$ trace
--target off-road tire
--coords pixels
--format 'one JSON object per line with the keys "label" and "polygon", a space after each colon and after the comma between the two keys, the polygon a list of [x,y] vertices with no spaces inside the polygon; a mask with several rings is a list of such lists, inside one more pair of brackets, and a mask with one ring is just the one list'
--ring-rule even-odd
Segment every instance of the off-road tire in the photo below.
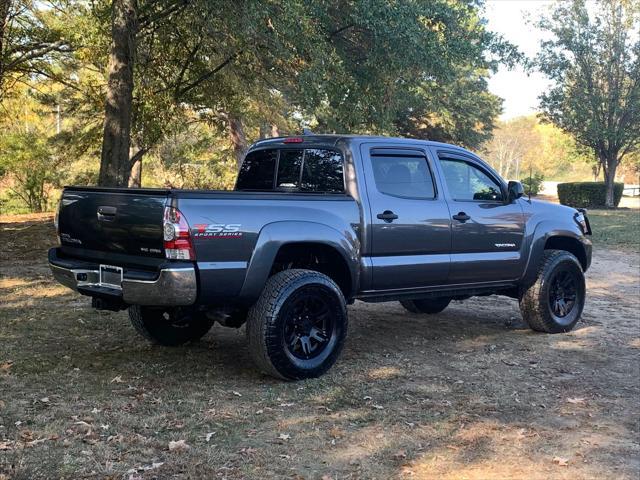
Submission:
{"label": "off-road tire", "polygon": [[[331,368],[342,351],[346,337],[348,325],[348,319],[345,299],[342,292],[333,280],[324,274],[315,271],[299,269],[290,269],[278,273],[269,278],[258,300],[249,310],[246,326],[247,343],[250,355],[257,367],[266,374],[285,380],[295,380],[318,377]],[[318,357],[305,360],[293,356],[285,342],[287,323],[292,320],[286,313],[292,311],[292,305],[308,292],[319,292],[326,299],[332,321],[332,331],[327,344]]]}
{"label": "off-road tire", "polygon": [[202,313],[180,308],[161,308],[142,306],[130,306],[129,311],[129,318],[134,329],[145,338],[155,344],[166,346],[178,346],[190,341],[198,340],[206,334],[215,322]]}
{"label": "off-road tire", "polygon": [[436,314],[442,312],[451,302],[451,297],[441,297],[439,298],[422,299],[412,300],[404,300],[400,301],[401,305],[410,312],[420,314]]}
{"label": "off-road tire", "polygon": [[[525,290],[521,295],[519,304],[523,318],[533,330],[548,333],[562,333],[571,331],[579,320],[584,307],[586,290],[583,270],[577,258],[569,252],[561,250],[545,250],[539,266],[535,283]],[[575,277],[576,285],[576,300],[570,311],[563,318],[555,315],[550,304],[550,294],[554,277],[564,271]]]}

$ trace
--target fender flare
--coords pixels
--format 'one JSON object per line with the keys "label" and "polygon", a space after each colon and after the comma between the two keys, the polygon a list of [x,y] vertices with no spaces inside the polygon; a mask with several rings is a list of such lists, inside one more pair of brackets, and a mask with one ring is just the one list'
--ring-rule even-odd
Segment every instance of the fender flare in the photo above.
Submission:
{"label": "fender flare", "polygon": [[[543,221],[538,224],[533,232],[529,250],[529,255],[521,282],[523,287],[527,288],[536,281],[538,270],[538,266],[543,256],[545,247],[547,240],[553,237],[562,237],[577,240],[584,250],[583,239],[583,235],[572,228],[558,228],[557,222]],[[584,256],[588,256],[586,250]]]}
{"label": "fender flare", "polygon": [[248,264],[244,282],[239,295],[239,300],[245,304],[252,304],[260,295],[267,280],[277,254],[282,246],[293,243],[308,243],[323,244],[336,250],[343,258],[348,266],[351,278],[351,287],[352,297],[358,291],[359,279],[359,268],[360,242],[350,229],[341,232],[334,228],[321,223],[306,221],[282,221],[268,224],[261,229],[250,260]]}

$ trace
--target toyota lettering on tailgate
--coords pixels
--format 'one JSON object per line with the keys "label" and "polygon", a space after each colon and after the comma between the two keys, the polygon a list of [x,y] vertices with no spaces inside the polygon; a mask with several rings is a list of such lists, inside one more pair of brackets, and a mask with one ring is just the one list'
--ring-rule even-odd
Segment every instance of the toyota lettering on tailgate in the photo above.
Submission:
{"label": "toyota lettering on tailgate", "polygon": [[238,238],[243,236],[243,232],[240,232],[241,224],[217,224],[194,224],[195,229],[192,229],[192,235],[197,238]]}

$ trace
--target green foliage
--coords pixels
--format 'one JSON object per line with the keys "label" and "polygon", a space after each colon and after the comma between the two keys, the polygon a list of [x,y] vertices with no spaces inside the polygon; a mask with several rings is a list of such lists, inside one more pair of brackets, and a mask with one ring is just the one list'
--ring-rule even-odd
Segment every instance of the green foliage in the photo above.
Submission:
{"label": "green foliage", "polygon": [[[589,208],[604,207],[606,204],[606,184],[603,182],[573,182],[569,183],[561,183],[557,185],[557,191],[559,200],[561,204],[579,208]],[[614,206],[617,207],[622,197],[624,187],[624,183],[614,183]]]}
{"label": "green foliage", "polygon": [[10,176],[7,180],[10,186],[9,191],[16,197],[22,200],[31,212],[40,212],[48,210],[51,191],[51,187],[57,185],[59,179],[58,160],[51,156],[47,140],[37,132],[21,132],[3,135],[0,141],[3,147],[0,153],[0,170],[5,171],[5,177]]}
{"label": "green foliage", "polygon": [[537,195],[541,189],[542,183],[544,180],[544,175],[539,173],[534,173],[533,175],[525,177],[521,181],[524,187],[525,195]]}

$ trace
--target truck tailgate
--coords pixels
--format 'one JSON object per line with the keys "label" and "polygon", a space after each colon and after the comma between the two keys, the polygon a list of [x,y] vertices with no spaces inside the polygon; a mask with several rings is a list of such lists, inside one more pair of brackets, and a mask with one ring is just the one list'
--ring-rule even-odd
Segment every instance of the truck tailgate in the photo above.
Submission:
{"label": "truck tailgate", "polygon": [[63,191],[58,218],[59,232],[61,245],[78,249],[159,258],[164,258],[163,247],[163,219],[164,207],[170,192],[162,189],[119,189],[80,187],[68,187]]}

